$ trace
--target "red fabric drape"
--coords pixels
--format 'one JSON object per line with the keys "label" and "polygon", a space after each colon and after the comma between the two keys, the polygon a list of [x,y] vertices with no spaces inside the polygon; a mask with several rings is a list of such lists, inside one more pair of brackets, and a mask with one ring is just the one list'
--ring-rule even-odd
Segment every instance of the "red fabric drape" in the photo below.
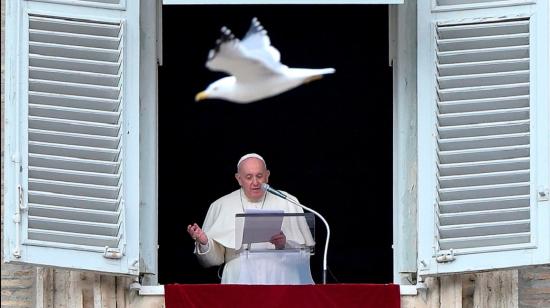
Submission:
{"label": "red fabric drape", "polygon": [[181,284],[167,284],[165,288],[165,300],[166,308],[195,307],[253,307],[257,308],[328,307],[342,307],[351,308],[355,307],[370,308],[400,308],[400,297],[399,286],[394,284],[338,284],[316,285],[278,285],[274,286],[258,285],[242,285],[198,284],[193,285]]}

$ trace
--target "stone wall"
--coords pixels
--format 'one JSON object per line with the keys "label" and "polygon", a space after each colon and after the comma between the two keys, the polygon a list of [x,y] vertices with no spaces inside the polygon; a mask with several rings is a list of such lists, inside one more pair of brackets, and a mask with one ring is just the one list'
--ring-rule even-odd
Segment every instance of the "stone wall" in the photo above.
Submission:
{"label": "stone wall", "polygon": [[550,265],[544,265],[546,266],[531,267],[519,270],[518,286],[519,290],[519,308],[529,308],[550,307]]}

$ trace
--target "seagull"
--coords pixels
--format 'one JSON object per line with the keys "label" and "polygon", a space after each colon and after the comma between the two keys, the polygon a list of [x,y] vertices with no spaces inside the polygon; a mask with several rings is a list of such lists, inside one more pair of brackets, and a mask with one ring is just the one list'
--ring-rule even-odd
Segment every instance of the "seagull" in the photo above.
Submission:
{"label": "seagull", "polygon": [[280,52],[271,45],[267,32],[260,23],[257,18],[253,18],[249,29],[241,41],[226,27],[221,27],[221,36],[216,42],[215,48],[210,50],[206,64],[207,68],[213,71],[220,71],[231,75],[213,82],[203,91],[197,94],[195,98],[196,101],[207,99],[221,99],[236,103],[244,104],[253,102],[277,95],[306,83],[322,78],[326,74],[331,74],[335,72],[334,68],[313,69],[303,68],[290,68],[280,62]]}

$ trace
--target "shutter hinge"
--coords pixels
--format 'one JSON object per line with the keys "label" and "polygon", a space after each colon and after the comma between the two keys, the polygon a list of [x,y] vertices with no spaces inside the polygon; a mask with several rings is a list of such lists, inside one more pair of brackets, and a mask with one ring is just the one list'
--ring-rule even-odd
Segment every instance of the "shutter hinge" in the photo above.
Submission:
{"label": "shutter hinge", "polygon": [[28,208],[24,205],[23,194],[23,189],[20,183],[17,187],[17,196],[18,200],[17,203],[17,207],[14,215],[13,220],[15,224],[16,231],[15,238],[15,247],[13,252],[13,256],[18,259],[22,258],[21,257],[21,229],[20,231],[21,223],[21,212]]}
{"label": "shutter hinge", "polygon": [[539,202],[544,201],[548,201],[550,196],[550,190],[543,188],[539,188],[538,194],[537,195],[537,199]]}
{"label": "shutter hinge", "polygon": [[102,255],[106,258],[111,259],[121,259],[123,254],[122,250],[119,248],[111,248],[107,246],[105,246],[104,255]]}
{"label": "shutter hinge", "polygon": [[436,261],[439,263],[444,263],[451,262],[455,260],[454,252],[453,249],[448,250],[440,251],[436,257]]}
{"label": "shutter hinge", "polygon": [[23,195],[23,189],[21,185],[17,185],[18,195],[18,205],[19,207],[22,211],[27,210],[27,206],[25,205]]}

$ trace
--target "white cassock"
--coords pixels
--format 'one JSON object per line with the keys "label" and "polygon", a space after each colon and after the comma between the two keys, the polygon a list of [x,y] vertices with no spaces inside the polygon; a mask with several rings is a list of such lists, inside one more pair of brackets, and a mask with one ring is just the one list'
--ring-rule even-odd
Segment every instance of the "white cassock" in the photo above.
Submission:
{"label": "white cassock", "polygon": [[[240,247],[235,247],[235,215],[242,213],[249,208],[259,208],[267,210],[282,210],[286,213],[304,213],[301,208],[279,197],[266,193],[265,199],[258,202],[249,202],[240,189],[222,197],[211,204],[202,227],[209,239],[208,245],[196,244],[195,252],[201,264],[206,267],[220,265],[225,263],[221,282],[225,284],[313,284],[309,267],[309,253],[299,252],[287,253],[280,251],[275,252],[241,253],[237,251]],[[302,246],[313,247],[315,243],[305,219],[294,219],[290,220],[284,219],[282,230],[286,237],[287,246]],[[253,248],[261,248],[276,249],[272,243],[259,243]],[[288,198],[297,199],[285,192]]]}

